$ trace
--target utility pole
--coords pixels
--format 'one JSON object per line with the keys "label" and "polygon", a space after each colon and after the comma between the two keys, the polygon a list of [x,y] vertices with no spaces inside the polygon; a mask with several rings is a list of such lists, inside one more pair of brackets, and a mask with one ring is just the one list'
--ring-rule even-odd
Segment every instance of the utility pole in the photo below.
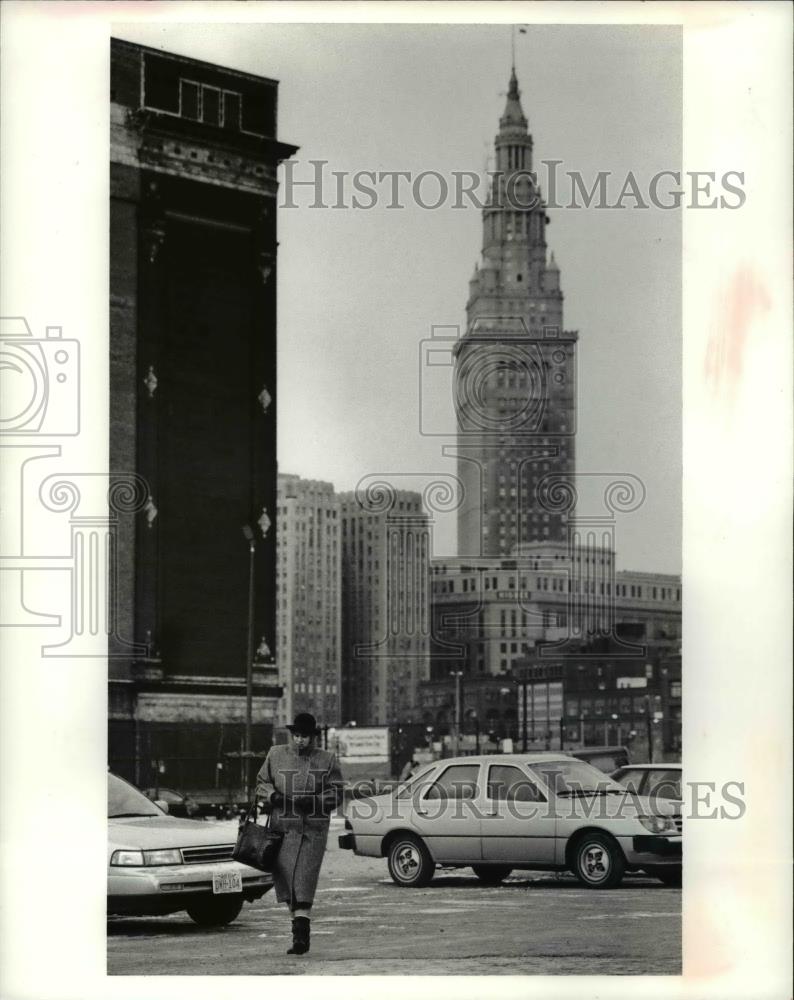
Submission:
{"label": "utility pole", "polygon": [[648,748],[648,761],[653,764],[653,724],[651,716],[651,701],[650,696],[646,695],[645,701],[646,713],[646,729]]}
{"label": "utility pole", "polygon": [[[252,751],[252,719],[253,685],[254,627],[254,603],[255,559],[256,540],[251,526],[247,524],[241,529],[249,545],[249,570],[246,669],[246,700],[244,754],[250,755]],[[244,769],[246,796],[250,800],[250,758],[246,755]]]}
{"label": "utility pole", "polygon": [[460,748],[461,712],[461,679],[463,672],[459,670],[450,672],[450,676],[455,677],[455,702],[454,725],[454,742],[455,756],[459,756]]}

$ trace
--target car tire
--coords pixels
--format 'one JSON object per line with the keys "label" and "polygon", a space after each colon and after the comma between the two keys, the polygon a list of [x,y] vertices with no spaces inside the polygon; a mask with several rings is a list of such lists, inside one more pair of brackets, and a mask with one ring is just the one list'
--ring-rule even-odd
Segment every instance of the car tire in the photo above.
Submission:
{"label": "car tire", "polygon": [[511,874],[512,868],[506,865],[474,865],[472,868],[474,873],[481,882],[487,885],[498,885]]}
{"label": "car tire", "polygon": [[656,868],[651,874],[662,882],[666,886],[670,887],[681,888],[682,884],[682,871],[681,867]]}
{"label": "car tire", "polygon": [[593,832],[584,835],[577,840],[571,852],[572,866],[575,875],[584,886],[593,889],[610,889],[619,886],[625,872],[625,858],[618,844],[608,834]]}
{"label": "car tire", "polygon": [[427,886],[432,880],[435,869],[435,864],[423,842],[417,837],[410,834],[405,834],[397,837],[389,844],[387,859],[389,874],[397,886],[414,888]]}
{"label": "car tire", "polygon": [[222,926],[227,925],[234,921],[241,911],[243,904],[243,897],[235,896],[226,899],[214,898],[198,900],[190,904],[186,909],[189,916],[193,921],[201,926]]}

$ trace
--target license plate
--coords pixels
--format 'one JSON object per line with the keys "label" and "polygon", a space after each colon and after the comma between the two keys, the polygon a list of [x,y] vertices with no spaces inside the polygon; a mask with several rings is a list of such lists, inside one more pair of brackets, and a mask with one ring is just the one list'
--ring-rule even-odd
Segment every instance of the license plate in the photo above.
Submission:
{"label": "license plate", "polygon": [[217,894],[242,892],[242,875],[238,872],[215,872],[213,875],[213,893]]}

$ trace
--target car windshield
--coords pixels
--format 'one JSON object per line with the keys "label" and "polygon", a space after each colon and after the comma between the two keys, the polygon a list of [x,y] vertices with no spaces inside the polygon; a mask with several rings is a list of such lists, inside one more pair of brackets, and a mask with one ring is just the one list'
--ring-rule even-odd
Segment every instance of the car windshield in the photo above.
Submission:
{"label": "car windshield", "polygon": [[601,771],[586,762],[572,759],[538,763],[529,763],[530,769],[541,777],[543,782],[558,795],[570,796],[580,794],[625,794],[626,789],[608,777]]}
{"label": "car windshield", "polygon": [[435,769],[435,764],[431,763],[423,765],[405,781],[399,784],[396,790],[395,794],[397,798],[408,798],[412,793],[412,791],[419,787],[419,783],[426,779],[429,773]]}
{"label": "car windshield", "polygon": [[138,790],[116,775],[108,774],[108,818],[117,818],[125,816],[163,816],[163,811]]}
{"label": "car windshield", "polygon": [[675,800],[681,800],[681,771],[674,769],[651,769],[649,773],[645,794],[649,796],[654,795],[660,798],[667,798]]}

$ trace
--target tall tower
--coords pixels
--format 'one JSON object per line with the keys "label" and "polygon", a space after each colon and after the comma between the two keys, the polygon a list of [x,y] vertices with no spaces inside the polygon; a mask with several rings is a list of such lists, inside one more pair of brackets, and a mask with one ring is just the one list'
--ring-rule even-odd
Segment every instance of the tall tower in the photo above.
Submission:
{"label": "tall tower", "polygon": [[547,256],[546,227],[550,223],[541,191],[532,174],[533,142],[521,104],[517,78],[513,67],[505,108],[495,140],[496,165],[489,201],[483,212],[482,258],[470,280],[466,332],[457,345],[455,357],[455,397],[458,427],[458,473],[465,489],[458,520],[458,553],[464,556],[509,557],[525,542],[562,541],[567,537],[566,512],[553,510],[554,484],[568,481],[574,470],[576,332],[563,332],[561,276],[552,254]]}

